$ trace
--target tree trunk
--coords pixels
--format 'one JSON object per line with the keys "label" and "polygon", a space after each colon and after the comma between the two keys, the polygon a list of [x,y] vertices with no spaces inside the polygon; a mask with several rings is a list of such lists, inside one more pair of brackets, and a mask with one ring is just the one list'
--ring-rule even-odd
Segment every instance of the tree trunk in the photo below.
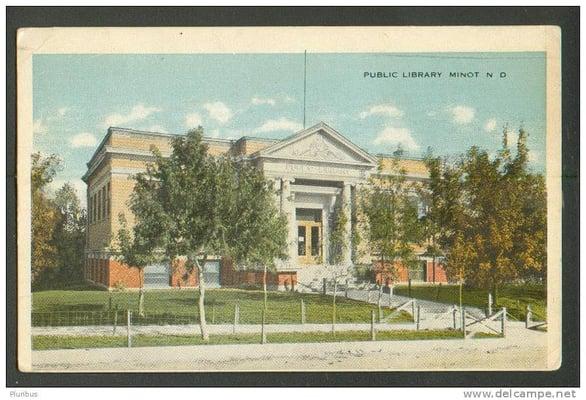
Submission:
{"label": "tree trunk", "polygon": [[263,270],[263,308],[266,314],[267,308],[267,267],[268,266],[264,265]]}
{"label": "tree trunk", "polygon": [[265,344],[267,341],[265,326],[266,322],[267,304],[267,268],[266,263],[263,267],[263,304],[262,319],[262,323],[261,344]]}
{"label": "tree trunk", "polygon": [[206,318],[205,311],[205,291],[204,272],[204,268],[207,256],[204,256],[201,265],[197,258],[195,261],[198,271],[199,297],[198,302],[199,316],[199,320],[202,340],[209,341],[209,334],[207,328]]}
{"label": "tree trunk", "polygon": [[144,270],[142,267],[140,270],[140,284],[138,300],[138,312],[141,317],[144,316]]}
{"label": "tree trunk", "polygon": [[436,273],[435,254],[432,258],[432,280],[434,284],[436,281]]}
{"label": "tree trunk", "polygon": [[497,299],[498,293],[498,286],[494,281],[491,288],[491,292],[493,304],[494,305],[496,306],[498,303]]}
{"label": "tree trunk", "polygon": [[337,285],[337,279],[338,278],[334,277],[333,300],[332,315],[332,331],[335,336],[336,330],[336,305]]}

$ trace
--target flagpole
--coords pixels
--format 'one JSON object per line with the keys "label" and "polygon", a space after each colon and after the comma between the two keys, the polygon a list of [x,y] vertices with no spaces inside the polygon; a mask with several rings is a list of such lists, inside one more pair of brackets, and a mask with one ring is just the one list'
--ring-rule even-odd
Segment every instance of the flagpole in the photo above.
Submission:
{"label": "flagpole", "polygon": [[306,124],[306,92],[307,72],[307,50],[305,50],[304,53],[304,78],[303,107],[303,127],[305,130]]}

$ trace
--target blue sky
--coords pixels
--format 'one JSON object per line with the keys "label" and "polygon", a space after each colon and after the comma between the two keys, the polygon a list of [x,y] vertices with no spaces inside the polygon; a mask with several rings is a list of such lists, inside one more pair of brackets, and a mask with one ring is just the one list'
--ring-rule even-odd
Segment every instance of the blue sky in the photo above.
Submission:
{"label": "blue sky", "polygon": [[[63,166],[54,184],[55,188],[70,180],[79,191],[83,202],[84,185],[80,178],[86,170],[86,165],[109,126],[114,126],[182,134],[201,123],[208,137],[238,138],[244,135],[281,139],[303,127],[303,54],[202,54],[196,55],[35,55],[33,61],[33,93],[34,151],[58,154],[63,160]],[[430,146],[437,155],[458,154],[475,144],[493,153],[501,146],[501,132],[505,123],[515,130],[522,124],[529,133],[530,158],[533,169],[544,171],[545,161],[545,53],[486,53],[414,54],[379,53],[375,54],[307,54],[306,126],[324,121],[361,147],[373,153],[390,153],[401,143],[408,156],[420,156]],[[442,72],[441,78],[414,78],[402,76],[414,72]],[[397,78],[364,78],[364,72],[397,72]],[[449,78],[449,72],[479,72],[479,78]],[[486,78],[486,72],[493,72],[494,78]]]}

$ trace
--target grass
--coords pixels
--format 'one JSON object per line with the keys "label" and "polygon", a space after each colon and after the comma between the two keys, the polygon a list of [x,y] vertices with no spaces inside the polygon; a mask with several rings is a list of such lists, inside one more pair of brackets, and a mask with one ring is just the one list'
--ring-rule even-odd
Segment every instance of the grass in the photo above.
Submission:
{"label": "grass", "polygon": [[[205,342],[198,336],[174,335],[160,336],[138,335],[132,337],[132,347],[166,346],[199,345],[244,344],[260,343],[260,334],[240,334],[238,335],[211,335],[209,342]],[[116,336],[34,336],[32,342],[33,350],[96,348],[127,347],[126,337]],[[334,334],[330,332],[323,332],[301,333],[296,332],[286,333],[272,333],[267,335],[267,342],[272,343],[290,343],[370,341],[370,332],[364,331],[345,331]],[[422,330],[418,331],[397,330],[376,332],[376,341],[411,340],[452,339],[462,338],[461,332],[452,330]]]}
{"label": "grass", "polygon": [[[526,306],[530,304],[535,315],[534,320],[543,319],[547,317],[547,290],[544,285],[530,284],[524,285],[507,285],[499,289],[497,301],[493,306],[493,310],[497,310],[502,307],[506,307],[508,312],[515,318],[524,322],[526,313]],[[459,285],[436,285],[434,286],[411,286],[411,293],[412,297],[420,299],[436,301],[449,304],[459,304]],[[487,306],[489,290],[481,289],[463,287],[463,305],[477,307],[484,310]],[[404,285],[396,286],[394,292],[399,295],[408,296],[408,286]]]}
{"label": "grass", "polygon": [[498,338],[502,338],[502,336],[501,334],[482,332],[476,332],[473,337],[476,339],[481,339]]}
{"label": "grass", "polygon": [[[160,323],[177,324],[196,323],[199,319],[197,303],[198,291],[193,289],[171,290],[158,289],[145,292],[145,318],[138,318],[137,311],[138,292],[122,292],[59,290],[34,292],[32,300],[33,325],[42,326],[110,324],[112,320],[113,310],[131,310],[135,313],[134,324],[155,324]],[[300,323],[301,319],[301,299],[305,303],[307,323],[330,323],[332,318],[332,297],[320,294],[306,294],[287,292],[269,292],[266,324]],[[260,324],[262,319],[263,292],[256,290],[224,289],[206,290],[206,317],[208,322],[214,324],[233,323],[235,307],[238,303],[241,324]],[[340,294],[336,301],[336,322],[341,323],[370,323],[371,311],[377,309],[375,305],[345,298]],[[393,322],[413,322],[410,314],[403,312],[393,318]],[[125,316],[120,311],[118,321],[123,324]],[[383,317],[388,316],[393,310],[383,309]]]}

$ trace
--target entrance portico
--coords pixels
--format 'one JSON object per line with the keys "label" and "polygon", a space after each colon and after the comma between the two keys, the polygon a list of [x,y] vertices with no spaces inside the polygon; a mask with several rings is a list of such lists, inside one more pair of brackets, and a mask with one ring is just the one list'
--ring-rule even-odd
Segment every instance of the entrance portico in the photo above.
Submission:
{"label": "entrance portico", "polygon": [[[320,123],[256,153],[251,157],[263,171],[266,177],[273,180],[277,204],[288,221],[288,230],[289,258],[283,265],[279,266],[279,270],[298,270],[308,265],[329,265],[331,260],[330,247],[330,231],[336,208],[343,209],[348,217],[344,229],[348,244],[351,238],[351,218],[353,191],[357,184],[364,183],[377,164],[377,160],[324,123]],[[352,247],[348,245],[344,251],[342,264],[350,266],[352,258]]]}

